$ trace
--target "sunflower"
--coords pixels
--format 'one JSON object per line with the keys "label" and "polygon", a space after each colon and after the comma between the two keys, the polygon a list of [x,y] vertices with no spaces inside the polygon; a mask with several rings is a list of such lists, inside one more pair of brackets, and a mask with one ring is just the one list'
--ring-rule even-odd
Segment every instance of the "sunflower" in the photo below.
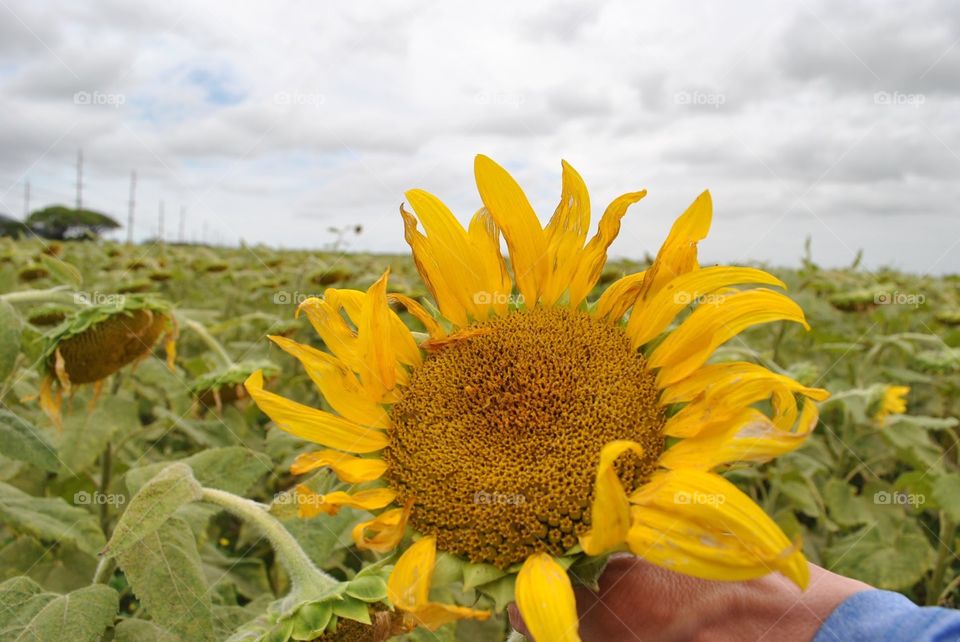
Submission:
{"label": "sunflower", "polygon": [[881,424],[891,415],[905,414],[907,407],[907,403],[906,398],[910,391],[910,386],[887,385],[883,387],[882,399],[880,399],[873,417],[876,423]]}
{"label": "sunflower", "polygon": [[[799,541],[791,541],[751,499],[715,471],[735,463],[765,461],[799,447],[819,420],[815,403],[829,394],[749,362],[706,363],[716,348],[751,326],[780,320],[807,325],[802,310],[780,291],[784,283],[764,271],[743,267],[699,267],[696,244],[707,235],[713,213],[710,195],[705,191],[676,221],[650,268],[612,282],[595,302],[586,299],[598,281],[626,210],[647,192],[626,193],[609,204],[589,242],[590,202],[580,175],[564,161],[560,204],[544,228],[520,187],[504,169],[485,156],[477,156],[474,170],[483,205],[465,229],[438,198],[418,188],[405,193],[413,213],[400,209],[416,266],[436,305],[389,293],[387,272],[366,291],[332,289],[299,305],[329,351],[273,336],[273,342],[300,361],[334,412],[304,406],[265,390],[258,372],[245,382],[251,397],[280,428],[325,448],[299,457],[291,469],[296,475],[324,467],[362,490],[331,492],[305,504],[302,514],[333,513],[345,505],[377,514],[352,531],[357,547],[384,553],[400,546],[408,527],[417,540],[400,555],[388,583],[390,601],[416,623],[432,629],[459,618],[485,619],[490,612],[432,600],[430,586],[438,553],[463,561],[473,587],[491,579],[508,586],[535,640],[579,640],[569,565],[622,549],[684,574],[715,580],[745,580],[778,571],[803,589],[809,571]],[[424,331],[412,332],[391,306],[402,306]],[[500,252],[501,234],[509,252],[509,265]]]}

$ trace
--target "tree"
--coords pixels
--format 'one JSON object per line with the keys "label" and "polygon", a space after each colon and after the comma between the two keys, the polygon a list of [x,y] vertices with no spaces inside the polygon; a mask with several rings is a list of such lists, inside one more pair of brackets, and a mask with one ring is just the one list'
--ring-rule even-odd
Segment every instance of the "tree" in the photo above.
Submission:
{"label": "tree", "polygon": [[57,240],[80,239],[95,239],[104,231],[120,228],[120,224],[112,218],[102,213],[84,209],[78,210],[59,205],[55,205],[31,213],[25,222],[28,227],[39,236],[49,239]]}
{"label": "tree", "polygon": [[28,231],[22,222],[4,214],[0,214],[0,237],[16,237]]}

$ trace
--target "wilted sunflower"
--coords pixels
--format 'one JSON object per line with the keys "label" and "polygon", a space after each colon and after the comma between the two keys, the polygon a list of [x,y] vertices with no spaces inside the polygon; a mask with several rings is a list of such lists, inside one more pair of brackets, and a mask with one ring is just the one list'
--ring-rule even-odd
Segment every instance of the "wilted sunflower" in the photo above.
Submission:
{"label": "wilted sunflower", "polygon": [[40,361],[46,373],[41,387],[40,396],[41,405],[47,414],[59,425],[63,391],[70,392],[75,385],[94,384],[94,401],[98,397],[105,379],[127,365],[146,357],[160,337],[165,336],[168,367],[173,368],[176,329],[169,305],[152,299],[133,297],[119,297],[115,300],[87,307],[65,320],[45,336],[45,350]]}
{"label": "wilted sunflower", "polygon": [[[255,402],[280,428],[327,448],[301,456],[291,468],[295,474],[327,466],[348,484],[373,482],[359,491],[326,493],[303,514],[332,513],[344,505],[382,513],[354,528],[356,546],[383,552],[399,546],[408,525],[420,538],[401,555],[389,580],[391,602],[418,623],[433,629],[456,618],[485,618],[490,612],[430,601],[430,584],[438,551],[463,560],[472,586],[506,579],[533,637],[541,641],[577,640],[577,613],[567,567],[574,561],[623,549],[675,571],[714,580],[743,580],[778,571],[805,588],[809,569],[800,548],[747,496],[713,470],[730,464],[767,460],[798,447],[817,424],[816,401],[829,395],[749,362],[705,364],[716,348],[750,326],[775,321],[806,323],[801,309],[785,295],[770,289],[733,289],[749,283],[785,287],[774,275],[747,267],[699,267],[696,244],[708,234],[713,206],[705,191],[676,222],[650,268],[614,281],[594,303],[586,300],[599,278],[627,207],[645,197],[645,190],[621,195],[604,212],[595,236],[586,243],[590,214],[587,187],[574,169],[563,162],[562,200],[544,229],[520,187],[504,169],[485,156],[477,157],[474,171],[483,205],[465,230],[439,198],[419,189],[405,194],[416,215],[400,209],[416,266],[438,308],[433,312],[406,296],[388,293],[386,273],[365,292],[332,288],[300,305],[327,347],[328,353],[278,337],[273,341],[300,361],[336,414],[304,406],[264,390],[261,376],[255,373],[245,384]],[[401,304],[426,329],[426,335],[411,332],[389,304]],[[509,250],[510,270],[500,251],[501,233]],[[696,307],[671,329],[687,308]]]}

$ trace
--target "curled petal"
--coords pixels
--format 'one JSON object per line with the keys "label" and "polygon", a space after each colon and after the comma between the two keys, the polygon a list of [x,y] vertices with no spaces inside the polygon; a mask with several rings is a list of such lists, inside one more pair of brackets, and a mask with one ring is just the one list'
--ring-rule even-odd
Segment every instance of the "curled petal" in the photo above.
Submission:
{"label": "curled petal", "polygon": [[565,570],[551,557],[544,553],[538,553],[527,558],[517,576],[515,593],[517,605],[525,623],[534,640],[554,642],[580,642],[575,596],[570,580]]}
{"label": "curled petal", "polygon": [[379,459],[354,457],[334,450],[322,450],[299,455],[292,464],[290,470],[292,474],[299,475],[323,467],[328,467],[343,481],[354,484],[374,481],[382,477],[387,468],[386,462]]}
{"label": "curled petal", "polygon": [[635,442],[624,440],[607,443],[602,449],[596,477],[595,497],[592,512],[591,531],[580,538],[581,545],[585,553],[592,556],[599,555],[612,548],[623,544],[630,526],[630,518],[629,505],[625,491],[614,467],[614,462],[622,454],[630,450],[638,455],[643,455],[643,448]]}
{"label": "curled petal", "polygon": [[341,491],[336,491],[325,494],[315,493],[303,484],[296,487],[298,513],[301,518],[309,518],[321,514],[336,515],[342,507],[358,508],[364,510],[375,510],[385,507],[395,499],[396,494],[392,489],[382,488],[358,491],[352,494]]}

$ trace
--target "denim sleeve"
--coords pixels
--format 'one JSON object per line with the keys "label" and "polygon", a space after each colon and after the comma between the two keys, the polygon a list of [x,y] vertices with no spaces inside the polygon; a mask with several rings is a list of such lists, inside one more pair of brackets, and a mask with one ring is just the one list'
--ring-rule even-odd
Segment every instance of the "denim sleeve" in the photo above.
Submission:
{"label": "denim sleeve", "polygon": [[960,640],[960,611],[935,607],[919,607],[899,593],[879,590],[871,590],[855,594],[841,603],[825,621],[814,638],[812,642],[955,642]]}

